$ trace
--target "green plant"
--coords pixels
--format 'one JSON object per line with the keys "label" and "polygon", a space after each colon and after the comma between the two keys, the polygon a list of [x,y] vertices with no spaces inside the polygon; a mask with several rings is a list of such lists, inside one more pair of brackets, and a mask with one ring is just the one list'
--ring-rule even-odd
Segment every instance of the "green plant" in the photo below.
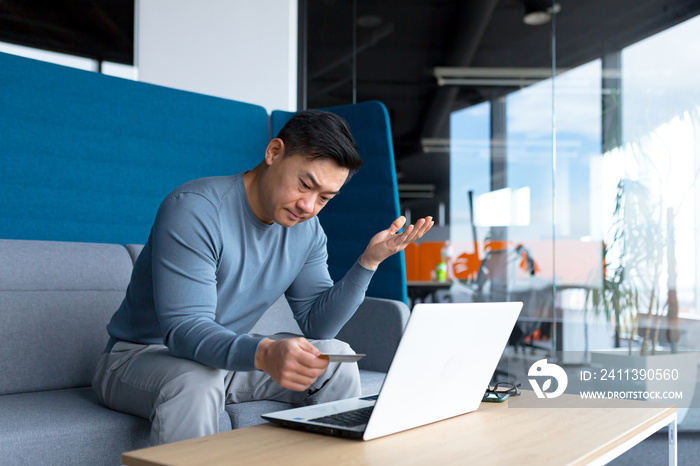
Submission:
{"label": "green plant", "polygon": [[[629,337],[629,350],[632,351],[633,341],[639,327],[640,306],[648,316],[659,316],[659,280],[662,263],[663,232],[660,226],[660,202],[643,183],[630,179],[621,179],[617,186],[614,212],[609,235],[604,245],[604,276],[602,293],[596,293],[594,301],[598,307],[602,307],[608,316],[613,317],[616,335],[616,346],[619,346],[620,333],[627,333]],[[647,337],[642,341],[643,353],[647,351]]]}
{"label": "green plant", "polygon": [[[660,307],[660,279],[664,258],[663,250],[665,242],[662,219],[663,211],[662,198],[654,195],[648,187],[638,181],[626,179],[620,182],[616,202],[616,211],[620,209],[621,226],[623,243],[619,265],[626,270],[625,284],[627,296],[627,307],[632,314],[630,319],[632,323],[629,342],[629,350],[632,351],[632,342],[639,329],[641,315],[647,315],[642,339],[641,354],[647,354],[650,348],[650,341],[658,342]],[[656,346],[651,343],[651,352],[654,353]],[[650,333],[653,325],[655,333]]]}
{"label": "green plant", "polygon": [[[603,249],[604,276],[602,289],[594,294],[594,304],[597,309],[602,309],[612,321],[615,329],[615,346],[620,346],[620,336],[626,333],[630,355],[632,353],[635,340],[641,338],[640,354],[655,354],[662,327],[667,331],[666,335],[673,352],[677,351],[679,336],[678,304],[675,286],[675,245],[674,230],[675,212],[679,208],[665,207],[661,190],[652,188],[638,180],[626,178],[618,181],[612,222]],[[667,286],[662,286],[662,277],[665,271],[668,278]],[[696,183],[697,172],[689,189]]]}

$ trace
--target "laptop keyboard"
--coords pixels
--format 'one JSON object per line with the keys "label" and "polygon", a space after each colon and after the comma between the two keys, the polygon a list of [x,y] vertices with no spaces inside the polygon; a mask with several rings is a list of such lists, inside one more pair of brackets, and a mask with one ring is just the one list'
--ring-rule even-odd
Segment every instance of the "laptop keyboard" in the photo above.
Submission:
{"label": "laptop keyboard", "polygon": [[321,417],[309,420],[310,421],[346,427],[353,427],[367,423],[374,407],[375,406],[369,406],[363,408]]}

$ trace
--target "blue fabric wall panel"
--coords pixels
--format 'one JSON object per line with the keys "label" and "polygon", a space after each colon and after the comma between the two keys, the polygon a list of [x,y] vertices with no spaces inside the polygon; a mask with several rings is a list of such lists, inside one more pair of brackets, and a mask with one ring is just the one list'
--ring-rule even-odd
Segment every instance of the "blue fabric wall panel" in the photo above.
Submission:
{"label": "blue fabric wall panel", "polygon": [[[374,234],[389,227],[392,221],[400,215],[396,175],[388,114],[384,105],[379,102],[366,102],[358,104],[325,109],[343,117],[348,123],[355,138],[363,164],[361,169],[318,216],[328,237],[329,269],[333,280],[340,280],[361,254]],[[377,270],[368,290],[369,296],[407,301],[404,256],[400,253],[386,260]],[[272,135],[276,135],[294,113],[277,111],[271,114]]]}
{"label": "blue fabric wall panel", "polygon": [[232,174],[253,168],[262,158],[269,137],[267,113],[263,107],[104,76],[0,53],[0,175],[3,197],[0,209],[0,238],[129,243],[145,243],[158,206],[164,197],[180,184],[196,178]]}

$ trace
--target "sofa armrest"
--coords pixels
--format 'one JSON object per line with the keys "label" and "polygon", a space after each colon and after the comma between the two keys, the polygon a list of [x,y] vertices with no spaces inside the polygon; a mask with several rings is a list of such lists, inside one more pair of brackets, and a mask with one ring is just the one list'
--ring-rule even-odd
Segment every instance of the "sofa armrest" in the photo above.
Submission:
{"label": "sofa armrest", "polygon": [[408,307],[402,302],[393,300],[367,297],[359,307],[355,314],[340,331],[337,338],[348,343],[358,353],[368,354],[358,364],[360,369],[383,372],[387,372],[397,348],[410,313]]}

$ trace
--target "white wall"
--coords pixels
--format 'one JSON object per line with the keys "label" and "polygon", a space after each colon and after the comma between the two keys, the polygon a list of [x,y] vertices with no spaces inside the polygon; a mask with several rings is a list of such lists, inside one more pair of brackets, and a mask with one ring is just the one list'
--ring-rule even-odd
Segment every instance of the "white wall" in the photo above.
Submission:
{"label": "white wall", "polygon": [[269,111],[276,109],[295,111],[297,106],[297,0],[135,0],[135,63],[140,81],[261,105]]}

